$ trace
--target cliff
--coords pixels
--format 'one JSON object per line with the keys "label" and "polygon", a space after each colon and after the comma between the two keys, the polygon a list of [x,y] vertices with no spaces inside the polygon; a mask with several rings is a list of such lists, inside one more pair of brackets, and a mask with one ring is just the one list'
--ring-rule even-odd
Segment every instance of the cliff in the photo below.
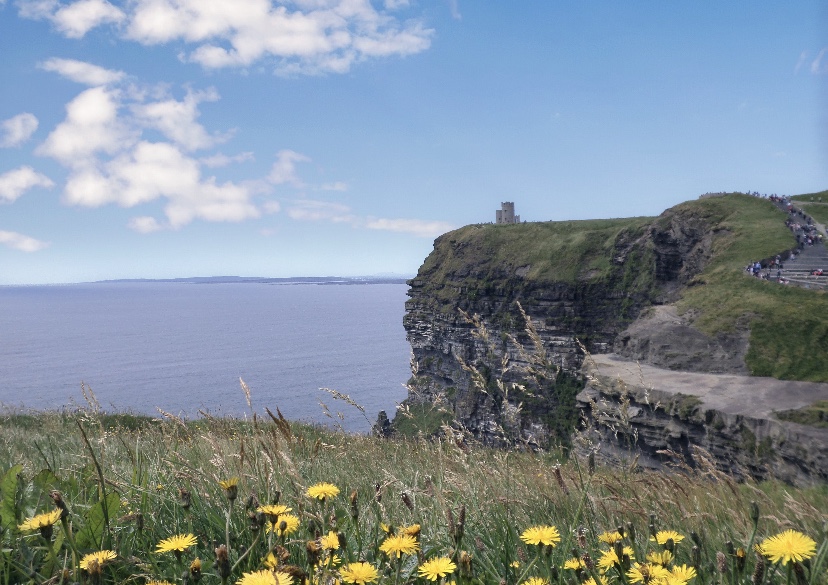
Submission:
{"label": "cliff", "polygon": [[[652,218],[527,223],[514,225],[470,225],[441,236],[410,285],[404,324],[413,352],[409,396],[393,423],[399,429],[419,415],[428,432],[449,420],[486,444],[569,445],[574,427],[586,408],[575,399],[584,386],[584,355],[612,353],[667,369],[726,374],[757,374],[828,382],[824,359],[828,356],[828,317],[812,317],[825,307],[822,293],[795,291],[744,276],[741,267],[754,260],[771,257],[792,247],[794,239],[784,225],[785,215],[767,201],[743,194],[687,202]],[[793,333],[806,321],[811,324],[804,335]],[[787,310],[794,301],[805,313]],[[773,366],[765,364],[768,355],[776,356]]]}

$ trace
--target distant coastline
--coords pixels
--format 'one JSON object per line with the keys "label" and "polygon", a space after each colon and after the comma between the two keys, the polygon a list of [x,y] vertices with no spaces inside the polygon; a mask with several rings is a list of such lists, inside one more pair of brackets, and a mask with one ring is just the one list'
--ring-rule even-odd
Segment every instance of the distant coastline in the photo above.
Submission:
{"label": "distant coastline", "polygon": [[222,276],[200,277],[188,277],[164,279],[114,279],[89,282],[85,284],[149,283],[173,283],[196,284],[226,284],[245,283],[268,284],[281,284],[286,285],[295,284],[346,285],[384,284],[405,284],[410,277],[392,275],[390,276],[343,277],[328,276],[322,277],[291,277],[281,278],[259,277]]}

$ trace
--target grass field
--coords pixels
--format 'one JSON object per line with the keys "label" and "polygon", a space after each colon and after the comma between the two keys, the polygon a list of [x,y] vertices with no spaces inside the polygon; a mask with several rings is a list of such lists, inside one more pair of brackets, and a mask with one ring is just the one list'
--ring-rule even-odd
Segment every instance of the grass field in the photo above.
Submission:
{"label": "grass field", "polygon": [[[562,460],[555,452],[518,452],[484,449],[451,434],[435,441],[382,439],[338,433],[285,421],[277,414],[247,419],[154,420],[128,415],[112,416],[89,410],[71,414],[7,415],[0,422],[0,583],[299,583],[531,583],[577,584],[589,580],[628,585],[662,562],[671,576],[646,580],[654,585],[757,583],[826,583],[828,486],[799,489],[775,483],[737,483],[709,468],[662,474],[593,468],[587,459]],[[814,542],[806,562],[775,562],[751,547],[790,528]],[[26,526],[25,521],[54,510],[57,491],[67,514],[46,531]],[[600,541],[600,535],[622,531],[619,563],[613,563],[614,545]],[[670,542],[649,538],[658,531],[676,531]],[[314,499],[314,486],[328,497]]]}

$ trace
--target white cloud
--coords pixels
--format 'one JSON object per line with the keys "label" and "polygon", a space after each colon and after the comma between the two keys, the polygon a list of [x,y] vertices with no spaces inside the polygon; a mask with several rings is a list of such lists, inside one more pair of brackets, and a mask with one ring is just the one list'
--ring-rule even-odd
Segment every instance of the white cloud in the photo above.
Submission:
{"label": "white cloud", "polygon": [[38,65],[39,67],[47,71],[55,72],[62,76],[75,82],[91,86],[95,86],[106,85],[120,81],[125,75],[123,71],[110,70],[96,65],[81,61],[70,59],[52,58]]}
{"label": "white cloud", "polygon": [[310,158],[304,155],[288,149],[278,151],[276,161],[272,167],[268,177],[268,181],[275,185],[290,184],[296,187],[302,187],[303,183],[296,173],[296,163],[303,162],[310,162]]}
{"label": "white cloud", "polygon": [[38,173],[28,166],[24,166],[0,175],[0,203],[5,202],[13,202],[21,196],[28,190],[35,187],[41,187],[50,188],[54,186],[53,181],[43,174]]}
{"label": "white cloud", "polygon": [[92,28],[105,24],[117,24],[124,37],[145,44],[182,42],[190,46],[182,59],[200,64],[205,68],[246,67],[261,59],[272,59],[277,72],[312,74],[348,71],[353,63],[370,57],[411,54],[426,50],[430,45],[434,30],[425,28],[417,21],[400,21],[390,13],[409,5],[409,0],[385,0],[384,9],[379,10],[368,0],[233,0],[132,0],[119,8],[103,0],[81,0],[63,5],[54,0],[21,0],[19,12],[22,17],[49,19],[68,38],[81,38]]}
{"label": "white cloud", "polygon": [[288,216],[292,219],[306,221],[327,221],[335,223],[353,223],[358,220],[351,212],[350,208],[346,205],[338,203],[328,202],[313,200],[298,200],[293,202],[287,212]]}
{"label": "white cloud", "polygon": [[128,223],[128,228],[138,233],[145,234],[155,232],[163,229],[163,227],[154,217],[146,216],[132,217]]}
{"label": "white cloud", "polygon": [[16,147],[28,140],[38,127],[38,120],[32,113],[22,113],[0,123],[0,147]]}
{"label": "white cloud", "polygon": [[347,191],[348,188],[346,183],[339,181],[337,182],[327,183],[320,185],[319,189],[325,191]]}
{"label": "white cloud", "polygon": [[110,154],[118,153],[126,145],[134,143],[138,133],[118,118],[120,104],[118,92],[100,86],[83,91],[66,106],[67,116],[35,151],[38,154],[53,157],[69,168],[89,165],[96,154],[101,151]]}
{"label": "white cloud", "polygon": [[462,16],[459,10],[458,0],[447,0],[448,2],[452,18],[456,20],[461,20]]}
{"label": "white cloud", "polygon": [[224,167],[234,163],[237,163],[254,160],[254,156],[252,152],[243,152],[233,156],[229,156],[222,153],[200,158],[199,161],[205,166],[212,168]]}
{"label": "white cloud", "polygon": [[369,229],[380,230],[411,234],[420,237],[426,237],[431,238],[436,237],[455,228],[451,224],[441,221],[429,221],[414,219],[399,219],[369,218],[364,225]]}
{"label": "white cloud", "polygon": [[0,230],[0,243],[18,251],[27,252],[35,252],[47,247],[50,243],[41,241],[31,237],[15,232]]}
{"label": "white cloud", "polygon": [[168,138],[188,150],[196,150],[210,147],[225,138],[211,135],[196,121],[199,115],[198,107],[200,103],[217,101],[219,97],[216,91],[211,89],[206,91],[196,92],[189,91],[183,101],[178,101],[171,99],[133,106],[132,110],[136,117],[143,126],[156,129],[164,134]]}
{"label": "white cloud", "polygon": [[268,201],[263,204],[263,210],[267,213],[274,214],[272,213],[277,213],[281,211],[281,204],[277,201]]}

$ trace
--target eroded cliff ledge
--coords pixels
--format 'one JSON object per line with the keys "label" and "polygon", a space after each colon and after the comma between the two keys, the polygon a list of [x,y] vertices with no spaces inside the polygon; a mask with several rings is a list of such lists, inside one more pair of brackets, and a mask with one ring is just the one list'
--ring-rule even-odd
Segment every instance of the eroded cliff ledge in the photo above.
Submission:
{"label": "eroded cliff ledge", "polygon": [[[740,270],[742,259],[733,257],[747,235],[758,228],[765,237],[748,245],[752,255],[743,262],[771,256],[791,243],[783,224],[785,216],[764,200],[741,195],[685,203],[652,218],[468,226],[441,236],[411,284],[404,323],[413,353],[410,392],[402,413],[429,410],[432,425],[450,420],[487,444],[527,443],[545,446],[554,443],[569,444],[571,433],[585,407],[575,399],[583,387],[582,365],[585,353],[614,353],[667,369],[730,374],[752,373],[751,351],[764,351],[761,342],[751,348],[751,327],[764,317],[759,307],[740,307],[732,298],[718,303],[713,311],[687,291],[718,289],[710,283],[713,278],[733,290],[731,278],[745,279]],[[816,334],[820,352],[828,353],[828,329],[822,324]],[[527,316],[538,336],[527,334]],[[748,216],[755,225],[746,226],[739,218]]]}

